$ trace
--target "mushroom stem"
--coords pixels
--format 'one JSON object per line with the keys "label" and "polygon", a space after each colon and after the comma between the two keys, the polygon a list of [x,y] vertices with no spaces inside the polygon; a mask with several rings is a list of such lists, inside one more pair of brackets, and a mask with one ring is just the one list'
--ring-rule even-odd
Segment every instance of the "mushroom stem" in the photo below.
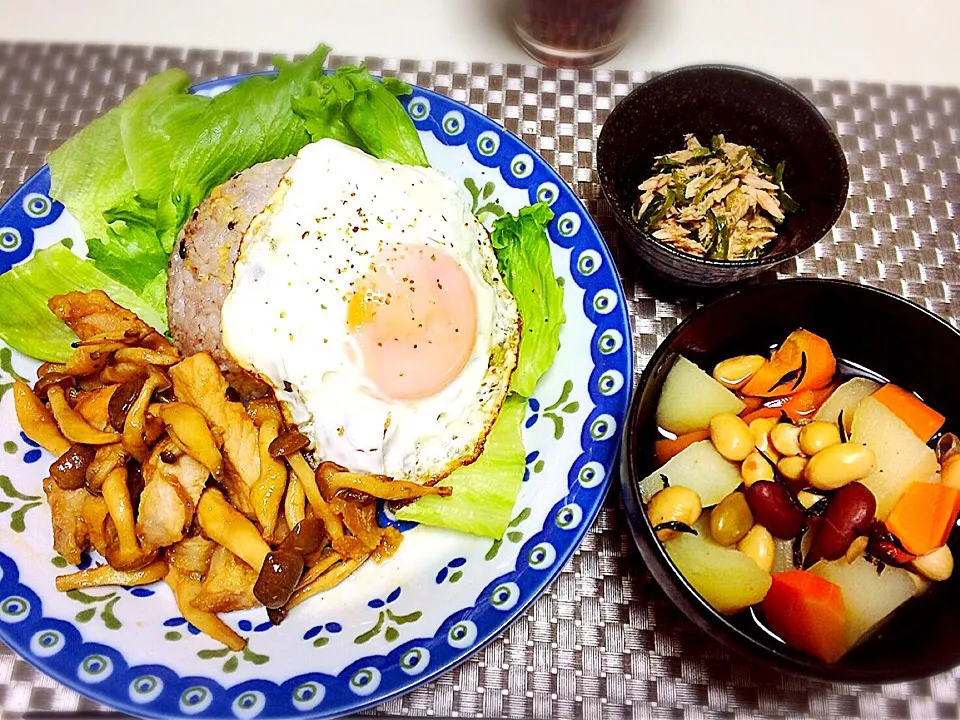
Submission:
{"label": "mushroom stem", "polygon": [[217,488],[208,487],[204,490],[197,507],[197,520],[206,536],[228,549],[253,568],[259,572],[270,549],[269,545],[265,542],[254,524],[231,505]]}
{"label": "mushroom stem", "polygon": [[142,555],[135,529],[134,515],[129,490],[126,483],[127,475],[126,467],[121,466],[114,469],[109,473],[102,486],[103,497],[111,517],[117,529],[119,544],[119,556],[118,561],[123,565],[134,563]]}

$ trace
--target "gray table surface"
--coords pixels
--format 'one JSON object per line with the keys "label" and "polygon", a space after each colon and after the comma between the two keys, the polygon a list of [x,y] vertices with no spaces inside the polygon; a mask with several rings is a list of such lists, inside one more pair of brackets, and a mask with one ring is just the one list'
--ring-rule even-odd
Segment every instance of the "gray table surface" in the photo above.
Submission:
{"label": "gray table surface", "polygon": [[[787,676],[732,654],[689,622],[654,583],[629,540],[617,493],[613,491],[580,548],[545,594],[498,639],[456,669],[410,693],[372,710],[372,714],[458,716],[498,718],[723,718],[760,717],[951,718],[960,715],[960,671],[910,683],[880,687],[813,682]],[[796,79],[791,81],[814,101],[838,133],[850,167],[850,197],[836,228],[812,249],[767,276],[836,277],[878,286],[909,298],[956,324],[960,317],[958,247],[960,204],[960,90]],[[519,65],[420,62],[366,58],[371,71],[394,75],[465,102],[513,131],[557,168],[593,213],[618,262],[631,310],[638,374],[661,341],[697,303],[654,297],[620,241],[608,206],[601,197],[593,169],[596,138],[612,106],[648,75],[640,72],[555,70]],[[268,55],[138,47],[0,44],[0,200],[7,198],[64,139],[117,102],[150,74],[180,65],[197,81],[269,67]],[[105,710],[33,669],[0,643],[0,717],[13,717],[27,711],[88,713]]]}

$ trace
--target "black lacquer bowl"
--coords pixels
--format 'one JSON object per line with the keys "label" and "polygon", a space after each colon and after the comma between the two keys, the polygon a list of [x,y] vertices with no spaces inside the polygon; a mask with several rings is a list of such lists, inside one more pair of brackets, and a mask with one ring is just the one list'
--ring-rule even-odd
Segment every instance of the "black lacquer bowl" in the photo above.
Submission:
{"label": "black lacquer bowl", "polygon": [[[684,67],[657,76],[634,90],[616,105],[603,127],[597,147],[597,169],[600,185],[631,248],[659,275],[680,284],[702,287],[728,285],[748,278],[789,259],[810,248],[830,230],[842,212],[847,197],[849,181],[848,167],[838,140],[817,108],[797,89],[773,77],[744,68],[716,65]],[[634,220],[632,209],[638,195],[638,185],[652,175],[655,156],[683,149],[685,135],[692,132],[705,144],[715,134],[724,134],[727,141],[755,147],[771,166],[785,160],[784,187],[801,206],[796,213],[788,214],[777,238],[758,259],[742,261],[719,261],[692,256],[656,240]]]}
{"label": "black lacquer bowl", "polygon": [[[947,417],[945,430],[960,429],[960,381],[955,370],[960,353],[960,333],[938,317],[897,296],[868,287],[832,280],[795,279],[750,286],[732,293],[695,311],[668,336],[647,365],[634,396],[623,439],[621,465],[622,495],[631,532],[646,565],[665,592],[693,622],[726,645],[761,662],[795,674],[838,682],[888,683],[904,681],[943,672],[960,663],[960,572],[898,609],[889,623],[878,633],[831,666],[792,650],[762,628],[748,610],[728,619],[715,612],[682,577],[655,536],[643,508],[637,483],[656,468],[652,448],[657,435],[655,409],[664,379],[679,353],[706,369],[725,357],[762,352],[801,326],[828,339],[838,359],[858,365],[915,392]],[[955,556],[960,557],[960,531],[955,530],[948,542]]]}

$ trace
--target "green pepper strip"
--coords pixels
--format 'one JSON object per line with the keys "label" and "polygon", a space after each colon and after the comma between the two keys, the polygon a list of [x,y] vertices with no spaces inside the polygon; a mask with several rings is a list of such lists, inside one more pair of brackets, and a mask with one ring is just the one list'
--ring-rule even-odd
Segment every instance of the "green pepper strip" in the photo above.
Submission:
{"label": "green pepper strip", "polygon": [[676,194],[672,189],[668,189],[665,194],[663,203],[657,211],[649,216],[647,223],[648,227],[653,228],[664,218],[666,214],[673,206],[676,200]]}
{"label": "green pepper strip", "polygon": [[729,230],[725,222],[722,218],[718,218],[714,215],[717,231],[717,241],[713,246],[708,256],[710,259],[721,260],[727,260],[729,253]]}

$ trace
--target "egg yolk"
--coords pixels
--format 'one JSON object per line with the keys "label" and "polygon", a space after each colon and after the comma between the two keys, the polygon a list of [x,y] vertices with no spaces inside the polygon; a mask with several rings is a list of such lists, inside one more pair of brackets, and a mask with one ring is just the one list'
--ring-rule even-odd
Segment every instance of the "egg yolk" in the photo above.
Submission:
{"label": "egg yolk", "polygon": [[436,247],[403,245],[384,248],[375,255],[348,302],[347,327],[362,355],[364,372],[384,396],[398,400],[410,400],[431,396],[442,390],[460,373],[469,358],[476,338],[477,316],[476,300],[467,274],[452,255]]}

